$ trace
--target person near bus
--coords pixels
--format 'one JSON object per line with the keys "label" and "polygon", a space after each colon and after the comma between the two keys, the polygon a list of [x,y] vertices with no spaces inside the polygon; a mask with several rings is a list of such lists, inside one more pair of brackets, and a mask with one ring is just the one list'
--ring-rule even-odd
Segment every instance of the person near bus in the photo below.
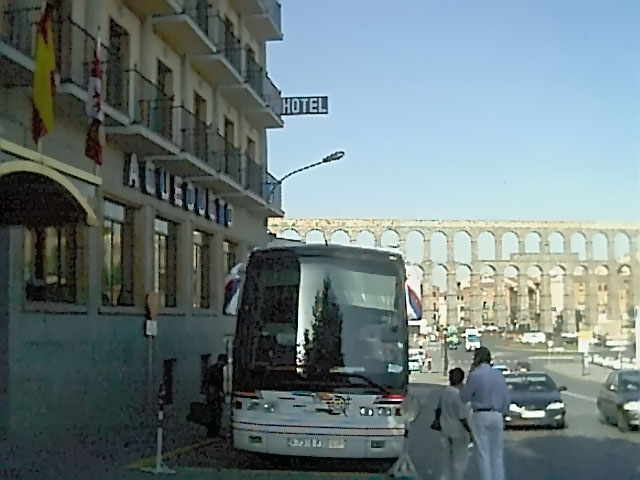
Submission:
{"label": "person near bus", "polygon": [[228,357],[225,353],[218,355],[217,362],[209,366],[206,375],[206,401],[212,411],[211,420],[208,426],[208,437],[214,437],[218,435],[221,429],[224,400],[224,368],[228,362]]}
{"label": "person near bus", "polygon": [[443,449],[441,480],[463,480],[469,457],[469,444],[474,441],[468,421],[470,414],[469,407],[460,399],[460,390],[463,386],[465,372],[460,368],[455,368],[449,371],[449,379],[450,385],[444,388],[441,394],[440,401],[441,414],[440,419]]}
{"label": "person near bus", "polygon": [[470,402],[473,412],[471,423],[475,444],[475,455],[481,480],[504,480],[505,476],[504,461],[504,415],[508,412],[510,400],[507,384],[503,374],[498,370],[491,367],[491,352],[485,347],[481,347],[474,352],[474,358],[467,381],[460,393],[463,402]]}

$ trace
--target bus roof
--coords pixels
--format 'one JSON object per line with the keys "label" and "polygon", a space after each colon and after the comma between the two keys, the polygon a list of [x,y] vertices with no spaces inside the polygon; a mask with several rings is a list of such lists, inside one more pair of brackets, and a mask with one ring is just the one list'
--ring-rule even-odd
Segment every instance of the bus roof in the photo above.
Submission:
{"label": "bus roof", "polygon": [[361,258],[400,260],[404,262],[403,255],[399,252],[388,249],[373,248],[360,246],[351,246],[331,244],[327,245],[323,244],[307,244],[293,241],[289,244],[284,244],[279,243],[271,244],[266,247],[255,249],[253,253],[276,253],[279,251],[290,251],[296,255],[309,256],[335,255],[340,256],[356,255]]}

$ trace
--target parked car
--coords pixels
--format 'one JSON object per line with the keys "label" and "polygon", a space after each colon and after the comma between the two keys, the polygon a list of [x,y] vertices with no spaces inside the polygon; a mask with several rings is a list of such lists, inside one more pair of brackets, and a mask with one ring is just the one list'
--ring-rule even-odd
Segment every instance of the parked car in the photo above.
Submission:
{"label": "parked car", "polygon": [[505,415],[505,425],[510,426],[523,426],[530,425],[561,428],[566,428],[566,408],[561,396],[561,392],[567,389],[563,386],[558,386],[548,374],[544,373],[526,372],[528,373],[514,373],[505,375],[505,379],[509,389],[511,403],[509,409],[509,413]]}
{"label": "parked car", "polygon": [[633,424],[636,426],[640,425],[640,370],[632,369],[626,369],[617,371],[611,372],[601,387],[597,399],[597,408],[600,421],[607,424],[615,424],[621,432],[628,432]]}

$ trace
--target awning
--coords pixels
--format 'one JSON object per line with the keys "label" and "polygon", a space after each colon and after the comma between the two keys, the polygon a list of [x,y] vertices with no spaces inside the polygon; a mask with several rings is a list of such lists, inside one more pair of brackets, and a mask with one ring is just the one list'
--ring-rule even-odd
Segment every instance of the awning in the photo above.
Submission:
{"label": "awning", "polygon": [[73,184],[67,177],[55,170],[45,165],[27,160],[15,160],[0,164],[0,225],[60,225],[84,223],[90,226],[99,226],[97,218],[87,199]]}

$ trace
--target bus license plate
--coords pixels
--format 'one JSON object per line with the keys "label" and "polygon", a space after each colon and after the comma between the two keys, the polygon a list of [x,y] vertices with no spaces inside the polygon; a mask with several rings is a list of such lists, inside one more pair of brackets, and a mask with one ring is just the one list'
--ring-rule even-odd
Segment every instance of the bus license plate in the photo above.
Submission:
{"label": "bus license plate", "polygon": [[340,438],[332,439],[303,438],[302,438],[288,438],[288,446],[296,448],[319,448],[340,449],[345,448],[345,440]]}

